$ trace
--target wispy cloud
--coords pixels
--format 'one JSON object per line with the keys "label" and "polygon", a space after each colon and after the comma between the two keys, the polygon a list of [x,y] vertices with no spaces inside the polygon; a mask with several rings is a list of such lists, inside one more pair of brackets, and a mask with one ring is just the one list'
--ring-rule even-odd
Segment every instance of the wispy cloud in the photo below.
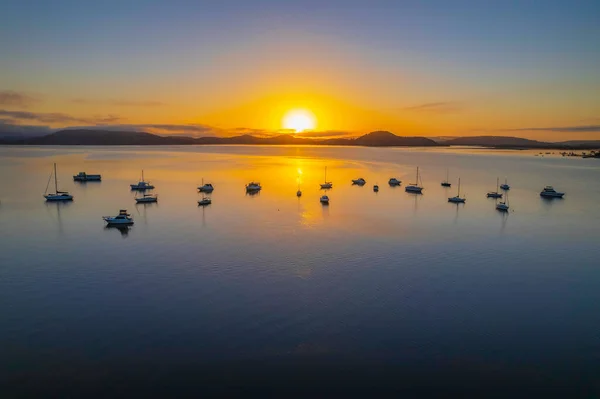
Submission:
{"label": "wispy cloud", "polygon": [[355,133],[344,131],[307,131],[294,134],[299,137],[312,138],[336,138],[350,136],[355,134]]}
{"label": "wispy cloud", "polygon": [[21,108],[26,108],[40,101],[38,99],[26,94],[10,90],[0,90],[0,105]]}
{"label": "wispy cloud", "polygon": [[566,126],[544,127],[531,127],[512,129],[506,131],[541,131],[550,132],[573,133],[598,132],[600,132],[600,125],[576,125],[574,126]]}
{"label": "wispy cloud", "polygon": [[459,103],[450,101],[443,102],[434,102],[419,104],[403,108],[404,110],[417,112],[438,113],[451,113],[460,111],[461,107]]}
{"label": "wispy cloud", "polygon": [[0,109],[0,117],[7,118],[16,121],[23,120],[28,121],[32,121],[40,123],[56,124],[63,123],[67,124],[72,123],[96,124],[109,123],[115,123],[122,119],[118,116],[114,115],[100,116],[95,116],[90,118],[76,117],[62,113],[46,113],[23,111],[15,111]]}
{"label": "wispy cloud", "polygon": [[114,131],[137,131],[157,134],[174,135],[184,135],[193,137],[212,136],[224,136],[226,132],[222,130],[208,125],[198,124],[121,124],[107,123],[105,124],[97,123],[92,126],[88,125],[70,126],[66,129],[100,129]]}
{"label": "wispy cloud", "polygon": [[102,100],[96,99],[79,98],[71,99],[71,103],[77,104],[88,105],[105,105],[125,107],[157,107],[162,106],[165,104],[158,101],[139,101],[135,100],[115,99]]}

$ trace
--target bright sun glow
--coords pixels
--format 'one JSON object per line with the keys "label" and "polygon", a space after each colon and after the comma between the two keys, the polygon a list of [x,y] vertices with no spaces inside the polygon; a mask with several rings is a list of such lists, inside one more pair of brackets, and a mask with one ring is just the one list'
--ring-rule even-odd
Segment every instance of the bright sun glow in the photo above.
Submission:
{"label": "bright sun glow", "polygon": [[314,115],[310,111],[299,109],[294,109],[296,110],[291,110],[286,113],[283,118],[283,128],[293,130],[297,133],[307,130],[313,130],[316,125],[316,120]]}

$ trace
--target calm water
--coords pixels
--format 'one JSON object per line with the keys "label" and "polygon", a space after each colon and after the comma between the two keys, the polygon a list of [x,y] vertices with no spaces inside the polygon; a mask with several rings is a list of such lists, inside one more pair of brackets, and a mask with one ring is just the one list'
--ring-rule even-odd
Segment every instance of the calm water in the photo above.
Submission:
{"label": "calm water", "polygon": [[[115,396],[132,389],[155,394],[260,392],[267,386],[300,393],[316,389],[365,395],[393,390],[421,393],[467,392],[490,395],[510,392],[585,395],[600,394],[600,343],[600,160],[535,156],[530,152],[312,147],[221,147],[26,148],[0,147],[0,361],[2,396],[76,393]],[[128,185],[138,181],[142,167],[159,194],[159,204],[136,205]],[[75,194],[73,203],[45,203],[42,197],[54,161],[58,164],[59,188]],[[484,193],[495,189],[497,175],[511,184],[509,214],[499,213]],[[116,214],[121,207],[130,210],[136,225],[126,231],[105,228],[101,216]],[[421,197],[387,185],[388,177],[397,176],[405,184],[413,181],[417,164],[421,169],[425,190]],[[318,202],[325,165],[334,188],[328,192],[332,203],[326,208]],[[202,178],[216,187],[209,207],[197,207]],[[538,192],[548,183],[567,193],[563,200],[543,201]],[[103,174],[102,183],[76,184],[70,176],[80,171]],[[455,195],[458,175],[468,202],[464,205],[447,204],[447,197]],[[260,195],[245,196],[244,185],[253,179],[263,183]],[[365,187],[350,186],[350,178],[365,177]],[[449,169],[452,189],[439,186]],[[295,198],[299,178],[303,197]],[[380,193],[373,193],[372,184],[379,183]]]}

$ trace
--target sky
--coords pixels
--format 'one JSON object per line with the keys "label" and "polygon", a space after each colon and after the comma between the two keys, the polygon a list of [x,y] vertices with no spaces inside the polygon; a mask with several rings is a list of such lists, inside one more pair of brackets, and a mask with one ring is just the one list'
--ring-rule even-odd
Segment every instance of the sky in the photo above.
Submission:
{"label": "sky", "polygon": [[507,135],[550,141],[600,139],[600,1],[495,1],[311,0],[129,1],[4,0],[0,5],[0,130],[36,133],[66,127],[85,126],[199,136],[251,134],[262,135],[293,131],[296,125],[288,126],[283,122],[300,113],[310,115],[309,128],[300,134],[317,137],[352,136],[380,129],[407,136],[446,136]]}

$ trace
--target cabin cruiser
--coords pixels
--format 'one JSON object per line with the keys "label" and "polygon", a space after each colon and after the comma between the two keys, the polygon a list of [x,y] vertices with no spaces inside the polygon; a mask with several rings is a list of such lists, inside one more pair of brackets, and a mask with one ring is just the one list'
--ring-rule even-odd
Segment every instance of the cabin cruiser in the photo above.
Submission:
{"label": "cabin cruiser", "polygon": [[207,197],[203,197],[202,199],[198,201],[198,205],[200,206],[204,206],[209,205],[212,203],[211,199]]}
{"label": "cabin cruiser", "polygon": [[139,197],[135,198],[136,202],[139,203],[153,203],[157,202],[158,198],[157,194],[145,194],[141,197]]}
{"label": "cabin cruiser", "polygon": [[[73,196],[68,193],[69,192],[63,191],[59,191],[58,188],[56,168],[56,163],[54,163],[54,167],[50,177],[46,188],[46,192],[44,194],[44,198],[48,201],[69,201],[73,200]],[[55,188],[55,193],[47,193],[49,183],[52,176],[54,176]]]}
{"label": "cabin cruiser", "polygon": [[246,185],[246,191],[249,192],[257,192],[261,190],[262,188],[259,182],[252,182]]}
{"label": "cabin cruiser", "polygon": [[380,191],[379,190],[379,186],[378,185],[374,185],[373,187],[373,191],[376,192]]}
{"label": "cabin cruiser", "polygon": [[329,203],[329,197],[326,195],[324,195],[320,197],[320,202],[325,205],[328,205]]}
{"label": "cabin cruiser", "polygon": [[101,175],[99,174],[88,174],[84,172],[79,172],[78,174],[73,176],[74,181],[84,182],[91,181],[101,181]]}
{"label": "cabin cruiser", "polygon": [[113,217],[109,216],[106,216],[102,217],[105,222],[109,225],[130,225],[134,224],[133,220],[130,214],[127,213],[127,210],[120,210],[118,215]]}
{"label": "cabin cruiser", "polygon": [[388,184],[391,186],[397,186],[401,185],[401,181],[393,177],[389,179]]}
{"label": "cabin cruiser", "polygon": [[142,173],[141,180],[136,184],[131,184],[130,186],[132,190],[137,190],[141,191],[153,189],[155,187],[148,182],[144,181],[144,173],[142,169]]}
{"label": "cabin cruiser", "polygon": [[198,188],[199,192],[208,193],[212,193],[212,192],[214,189],[213,185],[210,183],[203,184],[203,185],[199,187]]}
{"label": "cabin cruiser", "polygon": [[496,205],[496,209],[504,212],[509,210],[509,205],[505,202],[498,202]]}
{"label": "cabin cruiser", "polygon": [[540,194],[540,196],[548,198],[561,198],[563,197],[565,193],[558,192],[551,186],[546,186]]}
{"label": "cabin cruiser", "polygon": [[358,185],[363,186],[366,182],[364,178],[359,178],[357,179],[353,179],[352,182],[353,185]]}

